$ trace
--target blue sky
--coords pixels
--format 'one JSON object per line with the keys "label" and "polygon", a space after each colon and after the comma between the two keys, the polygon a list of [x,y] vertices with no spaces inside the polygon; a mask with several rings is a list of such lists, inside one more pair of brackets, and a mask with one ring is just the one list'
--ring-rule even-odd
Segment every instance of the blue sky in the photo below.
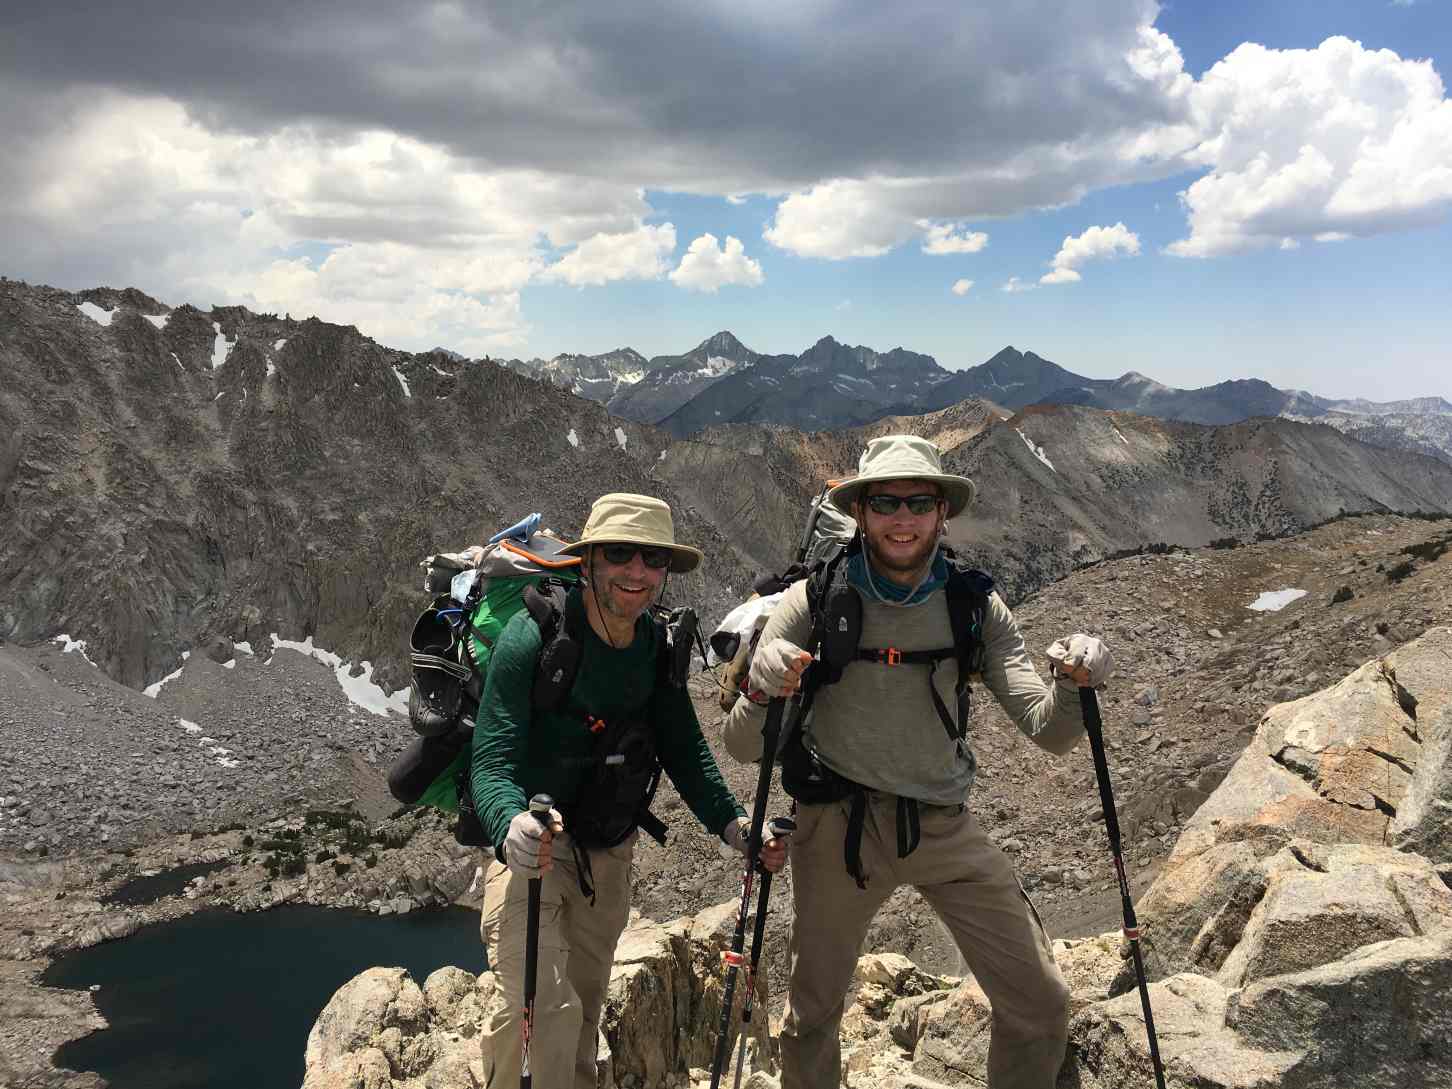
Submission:
{"label": "blue sky", "polygon": [[[1452,396],[1452,105],[1441,82],[1452,65],[1452,3],[1029,1],[994,11],[934,0],[880,7],[829,0],[793,5],[717,0],[666,10],[647,5],[426,3],[402,14],[382,0],[238,8],[164,0],[147,39],[117,51],[109,15],[72,16],[38,3],[0,51],[0,88],[15,105],[0,130],[13,154],[0,168],[0,232],[14,240],[4,274],[71,288],[132,284],[168,302],[239,303],[350,323],[387,344],[526,356],[632,347],[648,355],[681,352],[723,328],[761,352],[799,352],[819,338],[930,353],[948,368],[975,365],[1010,343],[1092,377],[1135,370],[1180,387],[1250,376],[1331,396]],[[955,253],[925,252],[935,236]]]}

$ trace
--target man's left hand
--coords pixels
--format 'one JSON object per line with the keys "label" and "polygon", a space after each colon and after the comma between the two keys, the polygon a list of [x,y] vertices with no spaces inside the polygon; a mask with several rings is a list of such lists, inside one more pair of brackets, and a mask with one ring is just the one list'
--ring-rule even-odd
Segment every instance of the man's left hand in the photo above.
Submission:
{"label": "man's left hand", "polygon": [[[763,868],[772,873],[779,872],[785,864],[787,853],[787,841],[785,837],[771,837],[764,842],[759,856],[759,860]],[[744,855],[746,851],[750,830],[749,821],[743,816],[728,823],[720,837],[730,847]]]}
{"label": "man's left hand", "polygon": [[1113,672],[1113,658],[1107,646],[1097,637],[1084,634],[1075,634],[1065,639],[1056,640],[1049,648],[1047,652],[1055,678],[1078,687],[1098,688],[1105,684]]}

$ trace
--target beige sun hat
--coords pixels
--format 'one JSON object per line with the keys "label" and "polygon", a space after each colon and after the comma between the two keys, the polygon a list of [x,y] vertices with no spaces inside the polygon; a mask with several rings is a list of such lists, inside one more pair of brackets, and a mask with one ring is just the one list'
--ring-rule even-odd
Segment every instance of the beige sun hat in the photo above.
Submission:
{"label": "beige sun hat", "polygon": [[854,504],[868,484],[907,479],[915,479],[934,482],[942,488],[949,518],[955,517],[971,503],[976,493],[976,487],[969,478],[942,472],[940,449],[929,440],[914,435],[888,435],[871,440],[859,460],[858,475],[836,486],[828,494],[828,500],[839,509],[850,514]]}
{"label": "beige sun hat", "polygon": [[629,493],[610,493],[600,497],[594,502],[581,539],[561,549],[562,554],[582,555],[585,549],[598,544],[625,543],[668,548],[675,554],[669,569],[676,573],[686,573],[697,567],[704,555],[700,550],[675,542],[672,516],[669,504],[652,497]]}

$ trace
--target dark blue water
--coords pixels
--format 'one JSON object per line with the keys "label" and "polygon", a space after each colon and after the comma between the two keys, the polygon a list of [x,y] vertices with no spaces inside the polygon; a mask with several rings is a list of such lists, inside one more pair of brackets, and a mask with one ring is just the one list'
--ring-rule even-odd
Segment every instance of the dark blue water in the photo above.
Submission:
{"label": "dark blue water", "polygon": [[199,876],[207,876],[227,867],[228,861],[192,864],[161,872],[149,877],[138,877],[126,882],[113,892],[102,899],[104,903],[134,906],[152,903],[164,897],[180,894],[193,879]]}
{"label": "dark blue water", "polygon": [[306,1038],[318,1014],[338,988],[369,966],[404,966],[420,986],[434,969],[453,964],[476,974],[485,968],[476,912],[454,909],[385,917],[306,906],[286,906],[261,913],[206,911],[67,956],[44,972],[43,984],[80,990],[99,983],[95,1001],[112,1027],[61,1047],[55,1063],[68,1069],[97,1072],[116,1089],[297,1089],[303,1079]]}

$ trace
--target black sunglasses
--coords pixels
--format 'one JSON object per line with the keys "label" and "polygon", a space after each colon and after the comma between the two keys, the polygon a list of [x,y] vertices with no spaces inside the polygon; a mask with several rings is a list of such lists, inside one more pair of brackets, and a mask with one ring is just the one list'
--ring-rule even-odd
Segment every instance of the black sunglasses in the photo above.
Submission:
{"label": "black sunglasses", "polygon": [[605,559],[612,565],[627,565],[638,551],[645,566],[654,569],[664,569],[670,564],[672,557],[672,550],[663,547],[645,546],[627,543],[611,543],[600,546]]}
{"label": "black sunglasses", "polygon": [[939,496],[928,494],[918,494],[905,497],[887,494],[876,494],[865,497],[866,507],[877,515],[891,515],[898,510],[899,505],[905,505],[913,515],[923,515],[933,511],[941,500]]}

